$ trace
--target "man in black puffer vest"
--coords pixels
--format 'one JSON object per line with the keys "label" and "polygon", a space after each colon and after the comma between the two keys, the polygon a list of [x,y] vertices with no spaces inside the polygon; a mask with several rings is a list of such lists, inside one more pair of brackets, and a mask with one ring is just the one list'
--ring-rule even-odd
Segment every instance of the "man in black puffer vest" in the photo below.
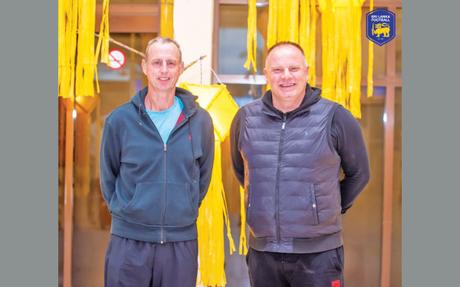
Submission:
{"label": "man in black puffer vest", "polygon": [[[320,90],[307,84],[308,68],[302,48],[294,43],[282,41],[268,50],[264,72],[271,89],[263,97],[241,108],[233,120],[231,132],[232,161],[235,173],[246,192],[247,221],[250,233],[249,242],[250,248],[247,258],[251,287],[301,287],[343,287],[343,244],[341,216],[352,204],[369,180],[369,166],[367,153],[358,121],[344,107],[320,97]],[[345,177],[340,179],[341,169]]]}

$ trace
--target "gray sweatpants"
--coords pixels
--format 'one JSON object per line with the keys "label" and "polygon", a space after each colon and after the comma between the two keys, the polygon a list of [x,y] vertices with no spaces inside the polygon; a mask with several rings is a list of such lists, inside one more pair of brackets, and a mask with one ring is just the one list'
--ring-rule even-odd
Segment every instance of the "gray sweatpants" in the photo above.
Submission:
{"label": "gray sweatpants", "polygon": [[196,240],[179,242],[172,242],[163,244],[138,241],[120,237],[112,234],[106,253],[104,279],[104,287],[196,287],[196,282],[198,262],[197,263],[198,248]]}

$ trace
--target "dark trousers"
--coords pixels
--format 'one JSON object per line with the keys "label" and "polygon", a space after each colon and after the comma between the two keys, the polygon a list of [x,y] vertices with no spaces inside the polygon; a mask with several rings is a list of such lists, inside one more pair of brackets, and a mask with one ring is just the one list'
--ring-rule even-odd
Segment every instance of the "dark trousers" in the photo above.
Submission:
{"label": "dark trousers", "polygon": [[138,241],[111,235],[110,242],[106,254],[104,280],[106,287],[195,287],[196,283],[198,262],[197,263],[198,248],[196,240],[180,242],[174,242],[162,244]]}
{"label": "dark trousers", "polygon": [[342,246],[334,249],[318,253],[303,254],[285,253],[261,252],[250,248],[246,258],[248,266],[250,282],[252,287],[344,287],[343,278],[344,255]]}

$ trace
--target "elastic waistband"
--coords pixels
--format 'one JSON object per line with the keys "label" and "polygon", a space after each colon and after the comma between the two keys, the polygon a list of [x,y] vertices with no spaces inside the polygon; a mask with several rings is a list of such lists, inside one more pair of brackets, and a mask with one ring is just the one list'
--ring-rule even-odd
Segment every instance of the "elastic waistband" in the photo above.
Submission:
{"label": "elastic waistband", "polygon": [[254,249],[260,251],[276,252],[285,253],[312,253],[321,252],[339,247],[343,245],[343,241],[342,232],[340,232],[313,238],[282,238],[279,242],[274,238],[255,238],[250,233],[249,240],[249,246]]}
{"label": "elastic waistband", "polygon": [[172,242],[192,240],[197,239],[197,228],[195,223],[191,225],[183,227],[172,227],[150,226],[141,225],[125,221],[122,219],[112,216],[112,220],[111,233],[118,236],[122,237],[141,241],[152,242]]}

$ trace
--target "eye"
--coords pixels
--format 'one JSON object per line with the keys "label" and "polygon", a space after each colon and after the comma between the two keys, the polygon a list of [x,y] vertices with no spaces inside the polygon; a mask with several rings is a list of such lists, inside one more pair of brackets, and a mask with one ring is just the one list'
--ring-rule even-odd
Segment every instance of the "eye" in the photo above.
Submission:
{"label": "eye", "polygon": [[289,70],[291,72],[296,72],[300,70],[300,67],[290,67]]}
{"label": "eye", "polygon": [[280,68],[276,68],[272,69],[272,72],[275,73],[281,73],[282,71],[282,69]]}
{"label": "eye", "polygon": [[160,67],[162,63],[162,61],[160,60],[153,60],[152,63],[153,66],[156,67]]}
{"label": "eye", "polygon": [[174,61],[167,61],[167,65],[169,68],[173,68],[176,67],[177,63]]}

